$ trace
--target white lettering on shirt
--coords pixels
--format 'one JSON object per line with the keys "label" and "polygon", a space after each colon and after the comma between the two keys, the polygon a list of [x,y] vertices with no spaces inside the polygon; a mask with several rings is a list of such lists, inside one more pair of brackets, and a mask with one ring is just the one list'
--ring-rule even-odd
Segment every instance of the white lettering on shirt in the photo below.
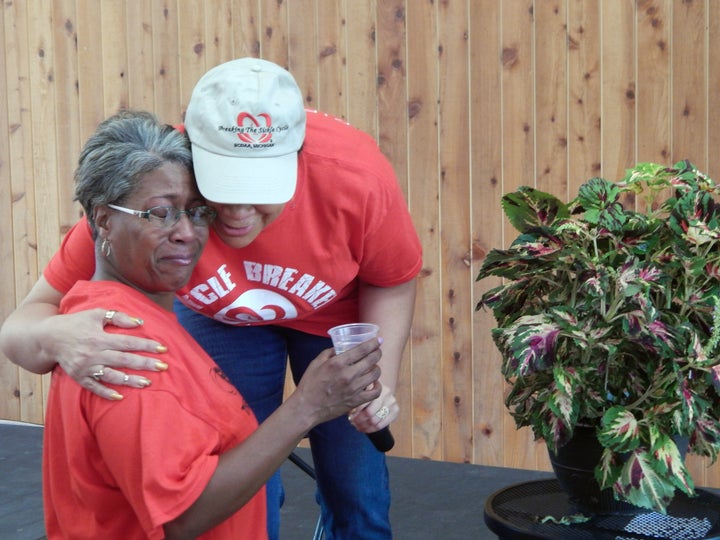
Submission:
{"label": "white lettering on shirt", "polygon": [[316,309],[330,301],[337,296],[337,292],[330,286],[323,281],[310,274],[304,274],[300,275],[297,269],[268,264],[263,264],[251,261],[244,261],[244,266],[248,280],[262,283],[267,286],[286,291],[304,300]]}
{"label": "white lettering on shirt", "polygon": [[[330,285],[310,274],[300,273],[297,269],[268,264],[263,264],[251,261],[243,261],[247,281],[263,284],[270,289],[277,289],[304,301],[315,309],[327,304],[336,297],[337,293]],[[277,299],[270,301],[260,293],[260,289],[255,289],[256,293],[248,295],[253,289],[249,288],[228,306],[216,314],[215,318],[229,324],[239,324],[243,321],[247,322],[257,320],[272,320],[278,318],[292,318],[298,315],[294,308],[279,303]],[[211,305],[229,294],[237,285],[232,279],[231,273],[227,271],[227,265],[223,264],[216,270],[216,274],[195,286],[183,298],[183,303],[198,310]]]}
{"label": "white lettering on shirt", "polygon": [[[222,264],[216,272],[218,277],[213,276],[208,279],[206,283],[199,284],[190,291],[189,296],[199,301],[205,305],[209,305],[228,294],[232,290],[237,286],[231,279],[231,274],[226,271],[226,265]],[[213,292],[208,294],[211,288]]]}

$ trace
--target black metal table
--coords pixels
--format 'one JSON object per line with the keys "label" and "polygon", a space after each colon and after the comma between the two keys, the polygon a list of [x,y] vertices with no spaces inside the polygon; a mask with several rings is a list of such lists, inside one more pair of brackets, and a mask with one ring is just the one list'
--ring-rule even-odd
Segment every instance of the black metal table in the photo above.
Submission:
{"label": "black metal table", "polygon": [[587,522],[568,525],[557,523],[561,518],[579,513],[573,506],[555,479],[549,479],[516,484],[495,492],[486,500],[484,514],[485,524],[502,540],[518,539],[585,540],[655,540],[660,539],[683,540],[705,540],[720,539],[720,497],[706,490],[696,489],[698,496],[692,499],[678,492],[665,515],[649,511],[624,515],[595,515]]}

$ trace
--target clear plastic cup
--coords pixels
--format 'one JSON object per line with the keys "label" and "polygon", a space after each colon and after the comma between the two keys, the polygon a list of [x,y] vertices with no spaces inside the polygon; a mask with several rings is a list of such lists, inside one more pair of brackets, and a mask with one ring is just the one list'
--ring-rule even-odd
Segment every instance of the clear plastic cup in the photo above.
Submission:
{"label": "clear plastic cup", "polygon": [[336,354],[344,352],[360,344],[377,336],[379,329],[377,325],[370,323],[352,323],[343,325],[336,326],[328,330],[328,333],[331,337]]}

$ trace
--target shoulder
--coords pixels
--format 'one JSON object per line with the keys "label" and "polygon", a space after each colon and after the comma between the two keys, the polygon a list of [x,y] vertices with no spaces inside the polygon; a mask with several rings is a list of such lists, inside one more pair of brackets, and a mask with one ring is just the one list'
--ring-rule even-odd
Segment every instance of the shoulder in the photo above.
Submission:
{"label": "shoulder", "polygon": [[306,136],[300,155],[310,177],[325,176],[336,184],[346,182],[357,185],[355,187],[396,183],[396,176],[390,163],[380,150],[376,141],[368,134],[358,129],[341,119],[318,111],[307,110],[307,121]]}
{"label": "shoulder", "polygon": [[318,154],[332,156],[338,153],[342,154],[349,149],[354,149],[353,155],[361,151],[381,154],[376,141],[369,135],[340,118],[318,111],[306,109],[306,135],[303,148]]}

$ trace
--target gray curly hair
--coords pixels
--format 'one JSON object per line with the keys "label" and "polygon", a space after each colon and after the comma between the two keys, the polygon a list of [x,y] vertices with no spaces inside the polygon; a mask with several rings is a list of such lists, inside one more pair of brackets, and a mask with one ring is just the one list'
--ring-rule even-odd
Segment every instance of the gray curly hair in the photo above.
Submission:
{"label": "gray curly hair", "polygon": [[94,207],[108,204],[121,203],[134,192],[141,177],[169,162],[182,165],[192,174],[192,156],[188,136],[167,124],[161,124],[154,114],[144,111],[123,110],[100,123],[81,151],[75,175],[75,200],[80,202],[86,214],[95,240],[98,234],[93,214]]}

